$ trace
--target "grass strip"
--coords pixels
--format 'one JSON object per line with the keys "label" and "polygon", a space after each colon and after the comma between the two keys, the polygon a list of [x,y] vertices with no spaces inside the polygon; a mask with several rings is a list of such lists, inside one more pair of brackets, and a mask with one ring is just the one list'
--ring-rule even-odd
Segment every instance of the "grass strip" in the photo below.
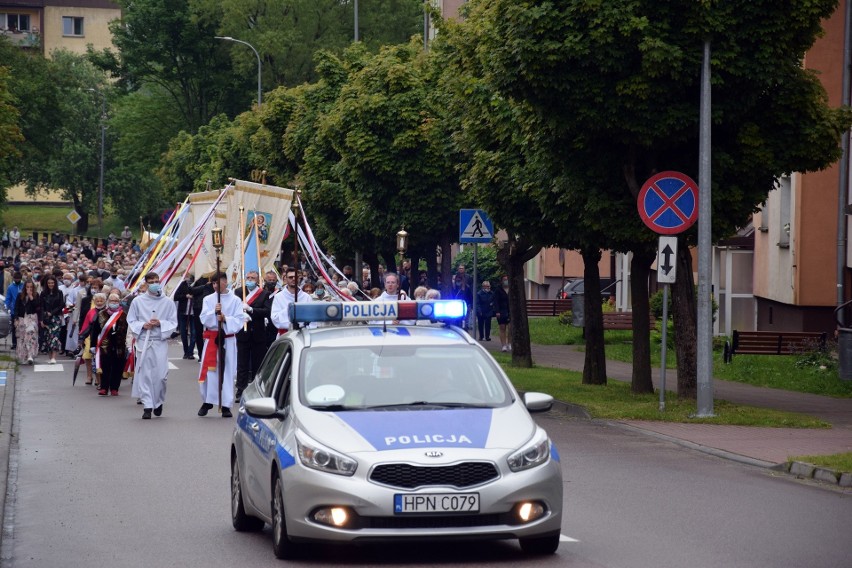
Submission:
{"label": "grass strip", "polygon": [[852,452],[846,452],[837,454],[823,455],[819,455],[799,456],[791,458],[792,461],[797,461],[806,463],[840,472],[852,472]]}

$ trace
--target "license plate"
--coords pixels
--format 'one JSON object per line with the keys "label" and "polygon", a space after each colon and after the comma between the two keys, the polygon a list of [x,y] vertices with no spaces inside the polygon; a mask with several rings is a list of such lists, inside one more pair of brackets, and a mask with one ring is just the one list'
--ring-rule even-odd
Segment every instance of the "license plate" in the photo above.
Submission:
{"label": "license plate", "polygon": [[479,493],[469,493],[465,494],[454,493],[450,494],[394,494],[394,514],[420,513],[479,513]]}

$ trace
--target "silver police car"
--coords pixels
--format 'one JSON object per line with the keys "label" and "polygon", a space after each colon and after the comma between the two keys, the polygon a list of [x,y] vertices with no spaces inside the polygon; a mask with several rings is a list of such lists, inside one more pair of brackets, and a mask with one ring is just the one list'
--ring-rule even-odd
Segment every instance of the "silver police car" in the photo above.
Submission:
{"label": "silver police car", "polygon": [[354,542],[457,539],[518,539],[523,550],[531,554],[553,554],[559,545],[562,513],[562,476],[559,455],[546,432],[531,419],[530,412],[549,410],[553,399],[549,395],[528,392],[521,398],[491,355],[461,329],[450,324],[464,315],[465,303],[450,301],[316,303],[291,306],[291,322],[319,324],[291,330],[272,345],[256,377],[243,393],[231,446],[231,508],[233,525],[237,531],[256,531],[271,523],[274,553],[279,559],[293,557],[300,542]]}

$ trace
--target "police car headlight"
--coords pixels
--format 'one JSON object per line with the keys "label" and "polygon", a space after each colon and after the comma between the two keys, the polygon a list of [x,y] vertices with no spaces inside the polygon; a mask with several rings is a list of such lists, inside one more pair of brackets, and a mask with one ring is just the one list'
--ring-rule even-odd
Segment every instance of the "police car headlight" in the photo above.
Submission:
{"label": "police car headlight", "polygon": [[308,441],[303,438],[297,437],[297,444],[299,457],[302,464],[310,468],[330,473],[347,476],[352,476],[355,472],[357,468],[357,462],[339,453],[324,447],[314,442]]}
{"label": "police car headlight", "polygon": [[539,430],[533,442],[508,457],[507,461],[509,466],[512,471],[516,472],[532,468],[538,466],[547,462],[550,454],[550,440],[542,430]]}

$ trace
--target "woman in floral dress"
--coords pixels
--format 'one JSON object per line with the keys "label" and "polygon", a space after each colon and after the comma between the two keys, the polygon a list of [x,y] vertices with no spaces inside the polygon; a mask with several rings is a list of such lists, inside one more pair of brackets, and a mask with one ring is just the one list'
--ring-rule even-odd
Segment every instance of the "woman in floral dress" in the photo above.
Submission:
{"label": "woman in floral dress", "polygon": [[50,356],[49,364],[56,364],[56,355],[61,349],[61,338],[62,316],[65,303],[62,291],[59,289],[56,277],[51,274],[44,279],[43,288],[41,296],[41,318],[42,326],[46,328],[45,339],[46,349]]}
{"label": "woman in floral dress", "polygon": [[17,355],[19,362],[32,364],[38,352],[38,336],[39,320],[41,304],[39,296],[36,294],[34,282],[28,279],[24,282],[24,286],[17,298],[15,309],[15,322],[17,338]]}

